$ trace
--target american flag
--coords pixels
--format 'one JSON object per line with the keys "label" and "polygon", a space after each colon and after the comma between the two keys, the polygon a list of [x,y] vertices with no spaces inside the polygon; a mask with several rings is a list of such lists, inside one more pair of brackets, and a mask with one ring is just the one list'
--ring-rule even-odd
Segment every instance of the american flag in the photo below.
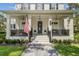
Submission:
{"label": "american flag", "polygon": [[25,33],[29,33],[30,29],[29,26],[30,28],[28,20],[27,19],[26,17],[26,21],[24,27],[24,31]]}

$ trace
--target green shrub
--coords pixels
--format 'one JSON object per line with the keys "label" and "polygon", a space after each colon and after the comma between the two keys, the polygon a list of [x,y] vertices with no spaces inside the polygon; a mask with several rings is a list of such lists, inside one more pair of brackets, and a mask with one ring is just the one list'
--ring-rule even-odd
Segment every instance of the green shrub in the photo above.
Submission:
{"label": "green shrub", "polygon": [[63,40],[63,43],[66,44],[67,44],[67,40]]}
{"label": "green shrub", "polygon": [[17,40],[6,39],[5,42],[7,44],[16,44],[17,42]]}
{"label": "green shrub", "polygon": [[51,41],[54,43],[58,43],[58,40],[54,39]]}
{"label": "green shrub", "polygon": [[7,44],[11,44],[11,39],[6,39],[5,42]]}
{"label": "green shrub", "polygon": [[74,38],[79,40],[79,34],[76,34],[74,37]]}
{"label": "green shrub", "polygon": [[28,43],[28,40],[20,39],[13,40],[11,39],[6,39],[5,42],[7,44],[18,44],[23,45],[24,43]]}
{"label": "green shrub", "polygon": [[59,41],[58,39],[58,43],[62,43],[62,42],[61,38]]}
{"label": "green shrub", "polygon": [[29,44],[29,40],[25,40],[26,45],[28,42]]}
{"label": "green shrub", "polygon": [[76,39],[74,39],[73,43],[78,43],[79,41]]}
{"label": "green shrub", "polygon": [[67,44],[70,44],[71,42],[71,40],[69,38],[67,41]]}
{"label": "green shrub", "polygon": [[1,40],[0,38],[0,44],[4,43],[3,42],[2,38]]}
{"label": "green shrub", "polygon": [[67,40],[63,40],[64,45],[65,44],[69,44],[73,42],[73,41],[69,39]]}
{"label": "green shrub", "polygon": [[11,40],[11,44],[16,44],[17,42],[17,40]]}

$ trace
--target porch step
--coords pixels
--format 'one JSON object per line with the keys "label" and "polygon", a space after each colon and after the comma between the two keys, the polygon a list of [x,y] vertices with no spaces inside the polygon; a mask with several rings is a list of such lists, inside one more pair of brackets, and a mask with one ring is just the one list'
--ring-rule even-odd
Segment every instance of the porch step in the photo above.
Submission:
{"label": "porch step", "polygon": [[46,35],[38,35],[37,37],[36,35],[36,39],[35,37],[34,43],[41,44],[50,44],[49,41],[49,37]]}

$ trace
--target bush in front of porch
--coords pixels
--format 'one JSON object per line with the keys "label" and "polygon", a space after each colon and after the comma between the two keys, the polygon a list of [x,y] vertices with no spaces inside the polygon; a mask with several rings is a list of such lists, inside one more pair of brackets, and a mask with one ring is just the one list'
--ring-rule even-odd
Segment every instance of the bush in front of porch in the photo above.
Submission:
{"label": "bush in front of porch", "polygon": [[0,44],[4,43],[9,44],[18,44],[22,45],[26,43],[26,44],[30,42],[29,41],[28,39],[15,39],[17,40],[13,39],[6,39],[5,36],[5,32],[0,32]]}
{"label": "bush in front of porch", "polygon": [[60,40],[54,39],[53,38],[52,43],[57,44],[55,43],[60,43],[69,44],[73,43],[73,40],[67,39],[69,40],[66,40],[62,39],[64,40],[58,39]]}

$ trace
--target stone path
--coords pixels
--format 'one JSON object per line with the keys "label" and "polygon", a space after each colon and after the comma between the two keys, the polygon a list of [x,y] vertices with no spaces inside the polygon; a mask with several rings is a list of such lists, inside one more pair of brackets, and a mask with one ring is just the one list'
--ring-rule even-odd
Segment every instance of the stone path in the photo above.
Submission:
{"label": "stone path", "polygon": [[29,44],[29,48],[27,50],[26,48],[22,55],[23,56],[58,56],[58,54],[54,47],[53,47],[51,43],[49,43],[49,39],[48,36],[44,35],[43,36],[39,35],[41,36],[36,36],[35,40]]}

